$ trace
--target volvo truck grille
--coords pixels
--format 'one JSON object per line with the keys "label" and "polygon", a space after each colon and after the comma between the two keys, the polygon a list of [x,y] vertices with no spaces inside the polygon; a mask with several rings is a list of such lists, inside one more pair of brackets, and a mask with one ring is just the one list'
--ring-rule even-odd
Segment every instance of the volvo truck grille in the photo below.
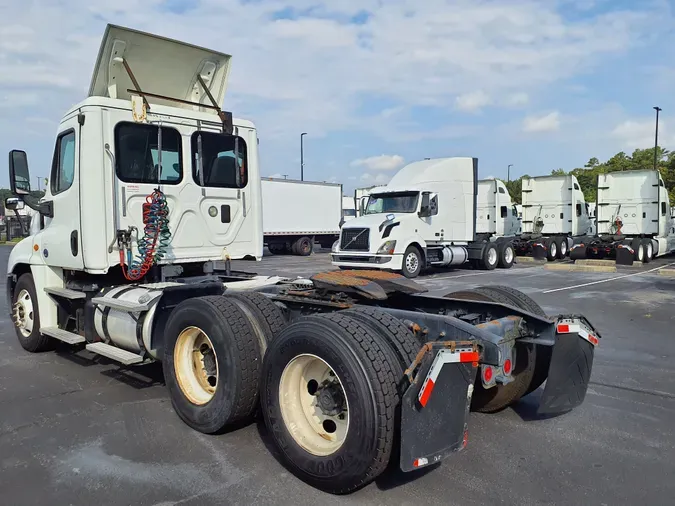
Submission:
{"label": "volvo truck grille", "polygon": [[369,229],[365,228],[343,228],[341,235],[340,250],[356,251],[369,251]]}

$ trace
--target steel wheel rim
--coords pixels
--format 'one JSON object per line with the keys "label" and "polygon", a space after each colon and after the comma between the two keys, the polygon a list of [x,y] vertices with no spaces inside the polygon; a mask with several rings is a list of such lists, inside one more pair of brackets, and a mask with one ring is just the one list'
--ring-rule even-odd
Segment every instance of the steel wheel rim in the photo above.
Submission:
{"label": "steel wheel rim", "polygon": [[557,247],[555,243],[553,241],[550,245],[550,250],[552,258],[553,257],[557,256]]}
{"label": "steel wheel rim", "polygon": [[512,262],[514,258],[514,251],[512,247],[508,245],[505,249],[504,257],[506,263],[508,264]]}
{"label": "steel wheel rim", "polygon": [[279,400],[282,417],[287,429],[297,444],[306,451],[316,456],[328,456],[338,451],[343,445],[349,430],[349,404],[341,381],[330,365],[318,356],[310,354],[301,354],[289,361],[282,373],[279,385]]}
{"label": "steel wheel rim", "polygon": [[561,248],[560,252],[563,257],[566,255],[567,251],[567,244],[566,240],[562,240],[564,241],[561,244]]}
{"label": "steel wheel rim", "polygon": [[638,252],[638,260],[642,261],[644,258],[644,249],[643,245],[639,245],[637,250]]}
{"label": "steel wheel rim", "polygon": [[179,335],[174,350],[174,367],[179,387],[190,402],[196,405],[205,405],[214,398],[218,385],[219,379],[218,360],[212,343],[207,334],[197,327],[187,327]]}
{"label": "steel wheel rim", "polygon": [[490,265],[494,265],[498,262],[498,257],[496,248],[490,248],[488,252],[488,264]]}
{"label": "steel wheel rim", "polygon": [[410,252],[406,257],[406,267],[409,272],[415,272],[417,269],[419,265],[419,260],[414,252]]}
{"label": "steel wheel rim", "polygon": [[31,295],[26,289],[22,289],[19,293],[16,300],[13,313],[15,325],[24,337],[28,337],[32,334],[34,322],[34,309]]}
{"label": "steel wheel rim", "polygon": [[650,241],[650,243],[647,244],[647,256],[648,258],[652,258],[653,254],[653,246]]}

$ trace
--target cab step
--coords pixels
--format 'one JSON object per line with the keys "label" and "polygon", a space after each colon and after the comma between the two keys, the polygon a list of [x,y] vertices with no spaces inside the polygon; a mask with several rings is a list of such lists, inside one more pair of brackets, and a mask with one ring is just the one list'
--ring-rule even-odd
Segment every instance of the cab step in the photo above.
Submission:
{"label": "cab step", "polygon": [[127,312],[144,312],[149,310],[149,304],[147,303],[142,304],[108,297],[93,297],[92,302],[97,305],[108,307],[117,310]]}
{"label": "cab step", "polygon": [[129,365],[138,364],[144,361],[143,357],[137,354],[110,345],[102,342],[95,343],[91,343],[86,345],[87,350],[97,354],[119,362],[125,365]]}
{"label": "cab step", "polygon": [[52,337],[71,345],[80,344],[85,342],[85,338],[83,336],[61,329],[57,327],[45,327],[40,329],[41,333],[50,337]]}
{"label": "cab step", "polygon": [[44,291],[50,295],[53,295],[73,300],[86,298],[86,294],[83,292],[61,287],[45,287]]}

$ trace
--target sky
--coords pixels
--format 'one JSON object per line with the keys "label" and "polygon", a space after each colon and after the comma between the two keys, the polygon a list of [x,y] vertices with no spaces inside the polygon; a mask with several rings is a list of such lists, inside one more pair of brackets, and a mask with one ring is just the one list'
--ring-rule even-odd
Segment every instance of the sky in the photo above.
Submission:
{"label": "sky", "polygon": [[[300,132],[308,132],[304,138],[305,180],[341,182],[347,194],[357,187],[385,184],[402,165],[427,157],[470,156],[479,158],[479,177],[505,177],[511,163],[511,176],[548,174],[553,169],[582,167],[592,156],[603,160],[618,152],[653,146],[656,106],[661,106],[659,145],[675,150],[675,0],[426,0],[420,3],[409,0],[146,0],[0,0],[0,151],[26,149],[33,177],[47,177],[60,115],[85,97],[106,23],[117,24],[206,47],[233,55],[224,109],[254,122],[258,129],[262,176],[300,177]],[[0,186],[7,187],[7,166],[0,168]]]}

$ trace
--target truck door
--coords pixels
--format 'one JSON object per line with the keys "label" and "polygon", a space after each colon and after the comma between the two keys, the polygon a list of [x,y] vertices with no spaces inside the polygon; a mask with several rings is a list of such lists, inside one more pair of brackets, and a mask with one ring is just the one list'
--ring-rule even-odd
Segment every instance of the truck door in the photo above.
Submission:
{"label": "truck door", "polygon": [[80,140],[79,135],[80,127],[76,115],[61,123],[55,146],[49,181],[49,186],[44,197],[44,201],[51,201],[53,206],[53,218],[45,218],[45,226],[36,236],[36,244],[39,244],[44,261],[49,265],[69,269],[82,270],[84,266],[82,251],[82,245],[80,215],[80,188],[79,165]]}

